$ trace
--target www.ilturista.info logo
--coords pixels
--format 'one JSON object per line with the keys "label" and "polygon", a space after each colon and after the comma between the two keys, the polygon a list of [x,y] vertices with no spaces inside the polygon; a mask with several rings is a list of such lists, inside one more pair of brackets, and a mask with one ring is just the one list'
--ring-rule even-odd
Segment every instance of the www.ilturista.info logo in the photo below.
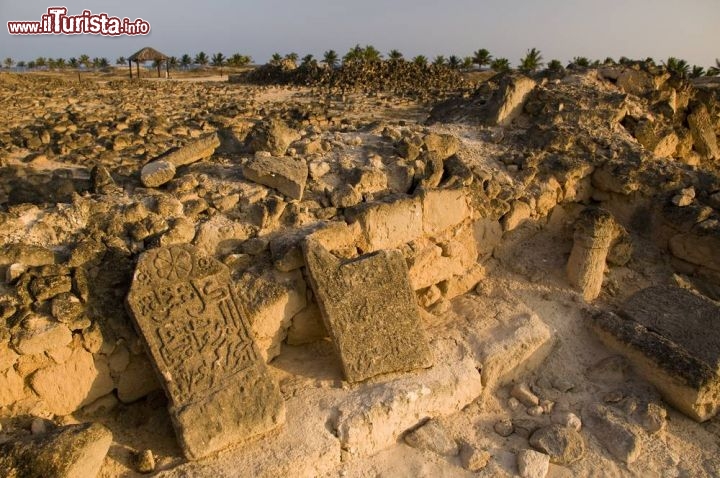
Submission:
{"label": "www.ilturista.info logo", "polygon": [[79,15],[67,15],[67,7],[51,7],[47,9],[47,14],[43,14],[40,21],[7,21],[8,33],[15,35],[66,34],[66,35],[87,34],[111,36],[130,35],[147,35],[150,31],[150,24],[140,18],[133,20],[111,16],[105,13],[94,14],[89,10],[85,10]]}

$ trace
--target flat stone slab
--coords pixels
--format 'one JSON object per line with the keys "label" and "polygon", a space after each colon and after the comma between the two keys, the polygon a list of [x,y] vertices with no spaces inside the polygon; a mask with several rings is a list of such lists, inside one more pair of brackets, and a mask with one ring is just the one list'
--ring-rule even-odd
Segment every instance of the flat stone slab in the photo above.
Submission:
{"label": "flat stone slab", "polygon": [[645,289],[632,296],[623,306],[619,315],[608,312],[597,314],[592,321],[593,328],[607,345],[626,356],[633,363],[639,374],[656,386],[666,400],[681,411],[697,421],[704,421],[715,415],[720,409],[720,308],[710,300],[674,286],[658,286]]}
{"label": "flat stone slab", "polygon": [[414,294],[409,282],[406,263],[399,250],[384,250],[349,261],[341,261],[324,248],[317,240],[309,239],[304,242],[303,247],[311,284],[325,323],[339,353],[346,378],[351,382],[358,382],[383,373],[408,371],[432,366],[433,360],[422,326]]}
{"label": "flat stone slab", "polygon": [[289,198],[298,200],[302,199],[303,194],[308,175],[308,166],[303,160],[299,160],[288,157],[257,157],[250,160],[243,168],[243,174],[249,180],[277,190]]}
{"label": "flat stone slab", "polygon": [[149,250],[139,258],[127,302],[128,308],[146,345],[170,402],[169,409],[183,451],[189,459],[197,459],[269,431],[283,423],[285,417],[284,404],[277,386],[269,375],[264,361],[255,343],[250,326],[231,285],[230,273],[226,266],[211,258],[200,255],[195,247],[184,245]]}

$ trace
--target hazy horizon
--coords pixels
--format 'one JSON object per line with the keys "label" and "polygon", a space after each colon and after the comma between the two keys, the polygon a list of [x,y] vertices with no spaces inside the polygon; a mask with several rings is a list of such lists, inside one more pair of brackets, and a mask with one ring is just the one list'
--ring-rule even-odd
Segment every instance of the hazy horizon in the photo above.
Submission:
{"label": "hazy horizon", "polygon": [[16,3],[0,5],[0,17],[3,23],[3,40],[0,44],[0,57],[28,61],[39,57],[68,58],[86,53],[92,57],[105,57],[112,63],[120,56],[128,56],[144,46],[151,46],[171,56],[192,55],[202,51],[210,55],[220,51],[227,56],[237,52],[251,56],[256,63],[265,63],[274,52],[321,55],[327,49],[334,49],[341,56],[355,44],[372,44],[385,55],[392,49],[398,49],[408,58],[420,54],[431,58],[437,55],[469,56],[479,48],[487,48],[494,57],[507,57],[514,66],[531,46],[540,49],[545,62],[556,58],[566,63],[576,56],[602,60],[607,57],[664,60],[671,56],[686,59],[689,63],[709,67],[720,57],[720,7],[715,0],[692,0],[684,3],[667,0],[607,0],[603,2],[560,0],[533,1],[529,0],[502,1],[452,0],[442,5],[426,0],[397,0],[391,4],[377,0],[349,2],[321,0],[298,2],[268,0],[262,3],[243,1],[219,0],[202,2],[179,0],[172,3],[172,9],[154,3],[128,0],[121,4],[100,0],[70,0],[59,3],[68,8],[68,15],[78,15],[85,9],[118,17],[141,18],[151,23],[151,33],[147,36],[121,37],[42,35],[35,36],[9,35],[7,21],[39,21],[47,8],[56,4]]}

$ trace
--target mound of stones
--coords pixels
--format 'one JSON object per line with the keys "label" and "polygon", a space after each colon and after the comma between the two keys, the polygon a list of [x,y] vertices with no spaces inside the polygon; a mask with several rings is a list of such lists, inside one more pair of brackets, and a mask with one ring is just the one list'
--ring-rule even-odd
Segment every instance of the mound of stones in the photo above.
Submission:
{"label": "mound of stones", "polygon": [[389,61],[356,61],[346,62],[338,68],[333,69],[313,63],[292,68],[282,65],[269,64],[259,67],[242,77],[231,77],[229,81],[246,81],[253,84],[268,85],[272,84],[306,86],[328,88],[338,91],[358,91],[366,93],[385,91],[400,95],[410,95],[429,98],[466,89],[469,85],[458,71],[444,65],[422,65],[402,60]]}

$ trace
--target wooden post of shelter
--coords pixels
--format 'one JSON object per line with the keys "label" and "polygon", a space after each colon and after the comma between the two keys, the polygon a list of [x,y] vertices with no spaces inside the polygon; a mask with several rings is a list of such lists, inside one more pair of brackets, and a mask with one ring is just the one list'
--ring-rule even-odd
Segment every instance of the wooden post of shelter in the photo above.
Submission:
{"label": "wooden post of shelter", "polygon": [[155,61],[157,65],[158,78],[161,78],[161,64],[164,60],[166,63],[166,68],[169,76],[169,66],[168,62],[169,58],[168,56],[150,47],[145,47],[129,57],[130,73],[132,79],[132,62],[134,61],[136,64],[137,78],[140,79],[140,71],[139,62]]}

